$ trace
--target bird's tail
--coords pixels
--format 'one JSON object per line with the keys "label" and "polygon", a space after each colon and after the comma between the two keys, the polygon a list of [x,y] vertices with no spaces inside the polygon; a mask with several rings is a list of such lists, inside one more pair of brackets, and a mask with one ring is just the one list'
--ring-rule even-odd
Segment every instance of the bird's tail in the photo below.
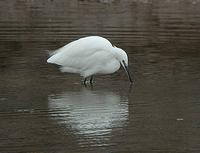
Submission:
{"label": "bird's tail", "polygon": [[52,58],[51,58],[55,53],[54,52],[56,51],[52,50],[45,50],[46,54],[48,59],[47,58],[47,63],[53,63],[52,60]]}

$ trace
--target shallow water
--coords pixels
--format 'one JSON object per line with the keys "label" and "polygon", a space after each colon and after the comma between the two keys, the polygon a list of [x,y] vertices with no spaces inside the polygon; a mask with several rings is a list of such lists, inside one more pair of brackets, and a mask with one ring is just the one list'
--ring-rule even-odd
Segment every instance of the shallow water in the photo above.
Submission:
{"label": "shallow water", "polygon": [[[66,1],[62,0],[58,1],[50,0],[45,2],[37,0],[15,0],[11,1],[3,0],[0,4],[0,125],[0,152],[4,153],[11,152],[39,152],[44,153],[57,152],[61,153],[68,152],[72,153],[107,152],[131,153],[136,152],[147,153],[154,152],[161,153],[165,152],[180,153],[195,153],[200,152],[199,122],[200,94],[200,56],[199,52],[200,44],[200,1],[194,0],[189,2],[185,0],[152,1],[148,0],[98,0],[94,1],[84,0]],[[80,76],[72,74],[62,74],[56,66],[46,64],[47,50],[53,50],[75,39],[90,35],[100,35],[109,39],[113,44],[126,50],[129,56],[130,68],[135,83],[130,85],[126,76],[122,69],[114,74],[95,77],[95,85],[85,87],[80,84]]]}

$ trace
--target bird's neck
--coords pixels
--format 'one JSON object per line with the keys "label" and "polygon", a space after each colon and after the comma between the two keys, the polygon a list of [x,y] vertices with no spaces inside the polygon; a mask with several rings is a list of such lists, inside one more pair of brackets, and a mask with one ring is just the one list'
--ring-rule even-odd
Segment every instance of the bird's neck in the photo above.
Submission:
{"label": "bird's neck", "polygon": [[121,60],[121,53],[122,55],[121,51],[122,52],[119,48],[115,47],[112,48],[112,53],[115,58],[119,61]]}

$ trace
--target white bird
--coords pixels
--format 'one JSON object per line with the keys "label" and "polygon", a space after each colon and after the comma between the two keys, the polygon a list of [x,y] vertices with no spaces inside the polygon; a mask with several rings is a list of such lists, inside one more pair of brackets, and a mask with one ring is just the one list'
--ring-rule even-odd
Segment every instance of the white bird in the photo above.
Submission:
{"label": "white bird", "polygon": [[98,74],[110,74],[116,72],[120,67],[120,65],[122,65],[126,72],[131,83],[132,83],[132,81],[128,68],[128,57],[125,51],[112,45],[108,40],[102,37],[98,36],[90,36],[88,37],[81,38],[70,43],[58,49],[52,53],[50,58],[47,61],[47,63],[51,63],[56,64],[61,66],[60,69],[63,72],[75,73],[79,73],[84,79],[84,84],[86,84],[87,78],[91,77],[90,78],[90,82],[92,85],[93,75]]}

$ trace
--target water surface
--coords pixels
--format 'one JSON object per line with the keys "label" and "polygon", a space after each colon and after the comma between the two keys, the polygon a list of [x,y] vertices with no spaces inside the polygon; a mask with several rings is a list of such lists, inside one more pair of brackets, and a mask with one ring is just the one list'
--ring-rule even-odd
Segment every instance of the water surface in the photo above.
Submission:
{"label": "water surface", "polygon": [[[200,44],[200,2],[196,0],[191,1],[181,0],[156,1],[148,0],[98,0],[94,1],[84,0],[66,1],[62,0],[58,1],[20,0],[2,0],[0,12],[0,152],[4,153],[11,152],[31,153],[36,152],[44,153],[56,152],[63,153],[68,152],[72,153],[115,152],[123,153],[128,152],[165,153],[195,153],[200,152],[199,122],[200,92],[200,56],[199,52]],[[131,87],[128,80],[122,69],[114,74],[95,77],[95,85],[85,87],[79,83],[81,79],[78,75],[61,73],[56,66],[47,64],[47,50],[53,50],[81,37],[91,35],[99,35],[108,38],[113,44],[126,50],[129,56],[130,70],[135,82]]]}

